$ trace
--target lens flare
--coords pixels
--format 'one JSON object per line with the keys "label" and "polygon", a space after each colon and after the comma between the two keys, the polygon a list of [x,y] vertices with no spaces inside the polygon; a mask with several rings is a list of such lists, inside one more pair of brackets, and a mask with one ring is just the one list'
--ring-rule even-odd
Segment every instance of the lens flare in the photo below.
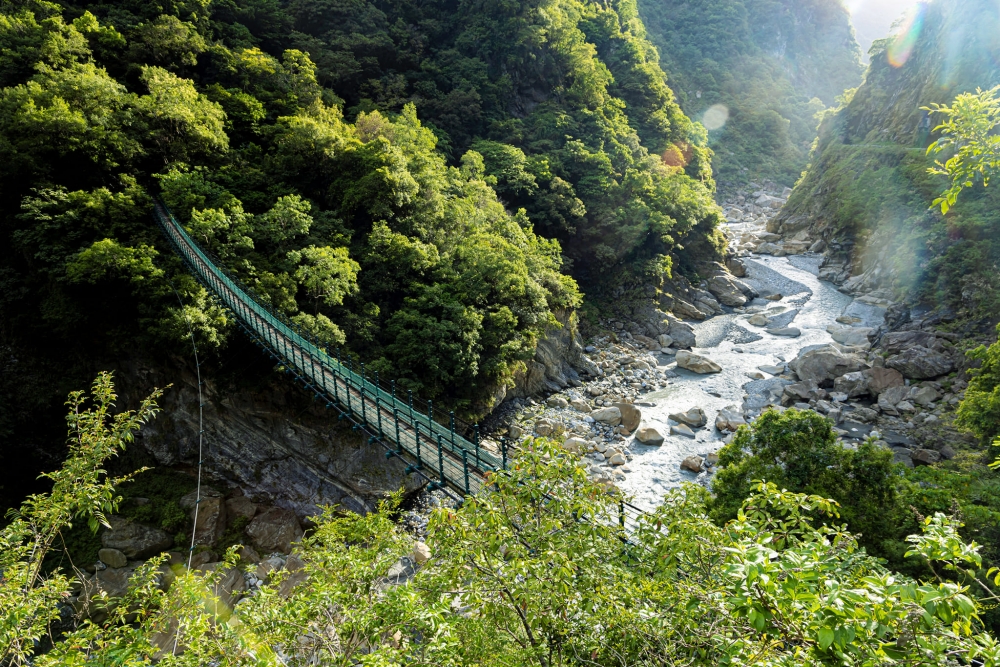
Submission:
{"label": "lens flare", "polygon": [[709,131],[721,129],[726,123],[729,117],[729,111],[727,107],[719,103],[708,108],[705,112],[702,119],[702,123]]}
{"label": "lens flare", "polygon": [[893,35],[887,54],[889,63],[896,68],[902,67],[909,59],[922,31],[927,7],[926,3],[920,2],[907,12],[903,21]]}

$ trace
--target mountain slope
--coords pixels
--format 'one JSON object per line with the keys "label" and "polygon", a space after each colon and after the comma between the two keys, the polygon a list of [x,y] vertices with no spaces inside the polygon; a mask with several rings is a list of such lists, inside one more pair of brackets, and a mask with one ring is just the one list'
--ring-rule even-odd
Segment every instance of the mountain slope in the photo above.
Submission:
{"label": "mountain slope", "polygon": [[866,80],[846,106],[824,119],[810,168],[793,193],[777,224],[788,233],[809,225],[814,236],[828,241],[825,275],[843,282],[854,275],[848,288],[862,289],[887,288],[910,300],[972,316],[994,317],[1000,305],[997,265],[1000,260],[1000,195],[995,188],[976,188],[963,194],[958,206],[945,217],[929,209],[930,203],[944,188],[945,182],[926,173],[931,163],[924,150],[935,138],[931,130],[935,122],[923,108],[932,103],[947,104],[959,93],[1000,84],[1000,6],[986,0],[959,0],[931,3],[902,39],[876,41]]}
{"label": "mountain slope", "polygon": [[[837,96],[861,82],[860,53],[845,9],[838,0],[640,0],[639,8],[685,112],[713,128],[709,144],[716,150],[715,173],[723,188],[765,178],[791,186],[804,168],[817,123],[816,113],[835,103]],[[719,105],[728,111],[728,119],[719,115]]]}

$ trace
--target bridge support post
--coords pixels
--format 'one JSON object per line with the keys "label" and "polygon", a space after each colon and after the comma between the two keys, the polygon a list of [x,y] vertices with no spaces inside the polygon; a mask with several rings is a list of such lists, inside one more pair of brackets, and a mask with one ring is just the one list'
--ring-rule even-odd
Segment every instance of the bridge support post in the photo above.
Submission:
{"label": "bridge support post", "polygon": [[465,491],[466,495],[470,495],[469,474],[469,470],[467,457],[468,451],[463,448],[462,453]]}
{"label": "bridge support post", "polygon": [[442,488],[446,483],[446,478],[444,469],[443,452],[443,447],[440,434],[437,434],[437,443],[438,455],[439,471],[441,482]]}

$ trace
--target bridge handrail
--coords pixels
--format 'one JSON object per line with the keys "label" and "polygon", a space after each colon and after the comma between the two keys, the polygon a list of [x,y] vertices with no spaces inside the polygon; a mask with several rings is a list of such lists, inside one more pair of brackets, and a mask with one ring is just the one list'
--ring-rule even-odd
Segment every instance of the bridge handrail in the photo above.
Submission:
{"label": "bridge handrail", "polygon": [[[301,335],[278,313],[258,299],[250,289],[237,282],[202,250],[165,206],[157,204],[157,219],[189,265],[204,281],[218,285],[213,291],[246,324],[271,344],[276,352],[293,367],[326,389],[322,372],[324,368],[379,404],[397,412],[413,425],[418,424],[424,432],[433,434],[447,450],[461,457],[463,449],[473,459],[469,463],[482,472],[502,469],[502,462],[498,457],[467,439],[379,387],[362,375],[355,372]],[[317,381],[316,366],[321,367],[320,378]],[[266,322],[271,330],[259,324],[258,319]],[[280,338],[272,334],[272,330],[280,334]]]}

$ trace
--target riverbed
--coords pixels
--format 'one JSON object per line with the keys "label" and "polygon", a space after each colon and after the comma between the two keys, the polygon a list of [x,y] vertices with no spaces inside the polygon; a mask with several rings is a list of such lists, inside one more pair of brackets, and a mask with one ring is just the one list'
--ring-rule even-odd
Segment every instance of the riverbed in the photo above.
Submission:
{"label": "riverbed", "polygon": [[[637,442],[629,443],[633,458],[628,467],[631,471],[617,484],[639,507],[650,508],[658,504],[668,490],[686,481],[705,481],[706,473],[695,474],[680,469],[681,460],[692,454],[705,455],[720,448],[725,435],[713,427],[716,414],[728,406],[742,406],[746,393],[745,386],[753,380],[749,374],[760,373],[768,379],[775,374],[760,371],[761,366],[782,366],[806,347],[834,342],[826,328],[844,313],[860,318],[859,326],[877,324],[883,313],[853,301],[831,284],[816,278],[822,257],[802,255],[782,258],[761,256],[744,259],[748,274],[743,280],[759,292],[769,290],[783,295],[780,301],[754,300],[749,309],[766,308],[768,313],[776,315],[779,326],[798,328],[802,333],[797,339],[773,335],[748,323],[748,313],[726,313],[693,325],[698,343],[694,352],[710,358],[723,368],[721,374],[699,375],[677,367],[664,356],[661,365],[678,374],[667,387],[645,395],[642,399],[643,425],[654,426],[666,439],[659,447],[644,446]],[[697,430],[695,439],[670,434],[669,414],[686,411],[694,407],[702,407],[709,421],[707,426]]]}

